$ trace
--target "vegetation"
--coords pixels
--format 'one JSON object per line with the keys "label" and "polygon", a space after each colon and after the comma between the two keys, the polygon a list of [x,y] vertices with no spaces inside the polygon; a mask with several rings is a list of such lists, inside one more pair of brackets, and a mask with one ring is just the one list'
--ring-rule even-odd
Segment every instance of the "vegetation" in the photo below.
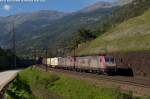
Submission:
{"label": "vegetation", "polygon": [[79,44],[86,43],[88,41],[90,41],[96,38],[96,34],[92,33],[94,32],[92,31],[91,30],[82,28],[83,29],[79,29],[78,33],[76,33],[74,37],[69,44],[70,46],[69,45],[70,49],[74,49],[78,47]]}
{"label": "vegetation", "polygon": [[[0,70],[6,69],[10,69],[13,63],[13,59],[14,57],[13,52],[12,54],[10,50],[4,50],[0,48]],[[5,67],[4,68],[4,66],[5,66]]]}
{"label": "vegetation", "polygon": [[[8,50],[4,50],[0,48],[0,72],[2,70],[6,70],[11,69],[25,67],[29,66],[34,62],[32,60],[28,61],[30,60],[21,59],[13,54],[12,51]],[[16,67],[14,67],[14,57],[16,57]]]}
{"label": "vegetation", "polygon": [[101,34],[105,33],[106,32],[110,29],[115,27],[119,24],[130,19],[141,15],[150,8],[150,1],[148,0],[133,0],[132,2],[122,6],[115,7],[113,10],[112,14],[107,16],[105,16],[104,21],[103,20],[102,24],[100,24],[97,30],[101,30],[100,33]]}
{"label": "vegetation", "polygon": [[116,11],[115,9],[110,17],[110,18],[109,22],[113,25],[117,24],[115,23],[120,23],[134,17],[141,15],[147,10],[150,8],[149,4],[150,6],[150,1],[148,0],[133,0],[132,3],[130,3],[126,5],[116,8]]}
{"label": "vegetation", "polygon": [[[123,6],[119,6],[112,9],[114,9],[111,15],[105,16],[105,17],[102,22],[101,22],[95,26],[94,31],[93,29],[95,38],[103,39],[104,36],[102,36],[108,33],[106,32],[111,32],[111,30],[112,30],[118,26],[118,24],[119,24],[126,21],[130,19],[141,15],[146,11],[148,10],[150,3],[150,1],[148,0],[133,0],[133,2],[125,5]],[[133,38],[128,38],[117,40],[112,40],[110,41],[110,45],[109,47],[109,42],[105,43],[107,42],[98,43],[94,45],[94,44],[88,47],[88,49],[86,49],[91,39],[89,40],[90,39],[83,40],[86,41],[86,45],[85,42],[81,42],[82,40],[80,38],[81,35],[75,35],[73,41],[72,39],[72,43],[70,45],[76,46],[76,48],[80,44],[84,46],[85,48],[82,47],[77,49],[78,50],[77,53],[81,52],[77,55],[98,54],[102,51],[100,50],[105,50],[105,52],[113,52],[114,50],[111,51],[110,47],[116,48],[116,46],[119,46],[118,43],[121,44],[125,42],[128,43],[131,41],[135,42],[139,39],[142,37],[138,36]],[[142,39],[145,39],[145,42],[140,40],[139,41],[140,44],[140,41],[144,43],[147,43],[149,38],[145,36],[146,38],[143,37]],[[125,46],[121,46],[120,44],[120,50],[118,49],[117,51],[121,51],[123,50]],[[145,44],[142,46],[146,48],[142,48],[143,50],[147,49]],[[88,32],[86,30],[87,34],[85,33],[83,34],[88,36]],[[111,44],[114,42],[116,44]],[[131,49],[130,47],[129,51]],[[132,51],[134,49],[133,47]],[[96,40],[95,43],[97,42]],[[96,49],[94,48],[97,47]],[[108,37],[107,39],[109,39]],[[107,48],[106,46],[107,44]],[[84,51],[82,51],[83,49]],[[91,49],[91,53],[90,51]]]}
{"label": "vegetation", "polygon": [[92,41],[87,48],[83,49],[79,52],[77,52],[81,55],[94,54],[98,54],[100,53],[100,49],[107,49],[107,52],[124,52],[135,51],[139,51],[150,50],[150,40],[149,42],[150,36],[150,17],[150,9],[143,14],[143,15],[130,19],[127,21],[125,21],[119,25],[115,28],[110,29],[108,32],[99,37],[95,40]]}
{"label": "vegetation", "polygon": [[7,94],[8,99],[10,98],[11,99],[32,99],[35,97],[33,96],[32,95],[32,90],[31,92],[30,87],[25,80],[21,79],[22,78],[18,75],[16,78],[16,79],[13,83],[10,90],[9,88],[7,91],[8,96]]}
{"label": "vegetation", "polygon": [[37,69],[29,68],[21,72],[6,94],[7,94],[8,99],[142,99],[138,97],[134,97],[131,92],[127,93],[124,93],[119,90],[121,89],[115,88],[116,89],[110,88],[106,88],[102,86],[96,86],[88,82],[85,82],[85,81],[60,74],[58,74],[50,72],[45,72]]}

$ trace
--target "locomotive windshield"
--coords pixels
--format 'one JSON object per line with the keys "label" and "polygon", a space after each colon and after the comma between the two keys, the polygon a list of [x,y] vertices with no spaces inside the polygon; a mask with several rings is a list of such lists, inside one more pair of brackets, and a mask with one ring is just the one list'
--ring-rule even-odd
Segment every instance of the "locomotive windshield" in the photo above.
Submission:
{"label": "locomotive windshield", "polygon": [[115,61],[116,60],[112,57],[105,57],[105,61],[110,63],[114,63]]}

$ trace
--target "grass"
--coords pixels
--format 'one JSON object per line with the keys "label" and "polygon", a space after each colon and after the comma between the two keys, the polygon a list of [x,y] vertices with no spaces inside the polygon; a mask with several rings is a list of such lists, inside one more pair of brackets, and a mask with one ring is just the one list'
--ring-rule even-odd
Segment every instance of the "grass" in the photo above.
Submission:
{"label": "grass", "polygon": [[[89,82],[81,81],[83,80],[73,78],[71,77],[65,76],[61,74],[57,74],[50,72],[45,72],[37,69],[33,69],[29,68],[19,74],[17,78],[11,86],[7,91],[7,93],[8,99],[143,99],[141,98],[132,96],[132,92],[129,92],[125,93],[121,92],[119,88],[106,88],[94,85]],[[142,98],[144,99],[148,99],[149,98]]]}
{"label": "grass", "polygon": [[143,15],[133,18],[118,25],[116,26],[118,27],[113,28],[103,35],[99,37],[90,43],[87,47],[82,49],[77,52],[79,56],[80,55],[85,55],[98,54],[100,53],[102,49],[106,49],[108,53],[115,52],[122,52],[139,51],[150,50],[150,9],[143,14]]}

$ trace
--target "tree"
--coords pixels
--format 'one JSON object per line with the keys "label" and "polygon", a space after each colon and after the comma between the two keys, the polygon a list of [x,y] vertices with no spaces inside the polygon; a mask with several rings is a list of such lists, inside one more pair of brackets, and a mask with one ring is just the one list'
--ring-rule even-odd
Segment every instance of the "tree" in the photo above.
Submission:
{"label": "tree", "polygon": [[93,31],[92,31],[88,29],[83,28],[79,29],[77,33],[73,36],[73,38],[69,44],[69,48],[72,49],[74,49],[78,47],[78,45],[86,42],[92,40],[96,38],[96,36]]}

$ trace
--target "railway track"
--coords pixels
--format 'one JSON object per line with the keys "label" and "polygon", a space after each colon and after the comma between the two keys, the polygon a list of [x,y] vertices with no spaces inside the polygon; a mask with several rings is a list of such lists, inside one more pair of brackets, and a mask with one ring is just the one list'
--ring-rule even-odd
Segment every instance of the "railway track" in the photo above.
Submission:
{"label": "railway track", "polygon": [[60,69],[48,68],[48,70],[62,73],[67,73],[71,74],[69,73],[79,76],[88,77],[92,77],[92,78],[107,80],[119,83],[128,84],[141,87],[145,88],[149,88],[150,90],[150,79],[143,79],[134,77],[124,76],[116,76],[118,75],[113,76],[101,75],[92,73],[80,72],[73,71]]}
{"label": "railway track", "polygon": [[107,80],[123,84],[128,84],[141,87],[148,88],[150,89],[150,81],[149,80],[145,80],[132,77],[125,77],[121,76],[123,77],[119,76],[108,76],[95,74],[82,72],[78,72],[65,70],[52,69],[50,70],[61,72],[63,73],[64,72],[72,73],[79,76],[82,75],[84,77],[88,77],[86,76],[90,77],[102,80],[103,78],[103,80]]}
{"label": "railway track", "polygon": [[92,77],[92,78],[107,80],[115,82],[124,84],[128,84],[132,85],[146,88],[150,88],[150,79],[143,79],[134,77],[124,76],[112,76],[100,75],[92,73],[80,72],[73,71],[60,69],[48,68],[49,70],[63,73],[66,72],[64,73],[69,73],[74,74],[78,76],[82,76],[81,75],[85,77]]}
{"label": "railway track", "polygon": [[[112,86],[113,85],[117,86],[122,89],[126,91],[127,89],[127,91],[131,91],[136,95],[146,95],[150,96],[150,79],[141,78],[135,77],[119,76],[111,76],[101,75],[89,73],[83,72],[79,72],[66,70],[60,69],[48,68],[48,70],[54,72],[63,74],[68,75],[75,76],[73,77],[80,78],[86,80],[90,80],[90,81],[95,83],[93,84],[99,84],[99,85],[107,83],[111,83],[108,85]],[[39,67],[44,69],[46,68],[44,67]],[[102,82],[104,83],[99,83]]]}
{"label": "railway track", "polygon": [[[128,78],[128,80],[123,77],[124,78],[117,77],[119,78],[112,77],[100,76],[99,75],[100,79],[111,81],[118,83],[131,85],[136,86],[137,86],[145,88],[149,88],[150,90],[150,83],[138,82],[137,83],[135,78],[134,81],[132,77],[132,79],[130,78]],[[97,78],[98,75],[93,76],[95,75],[93,75],[91,76]],[[147,80],[146,82],[148,82]],[[138,80],[139,80],[139,79],[138,78]]]}

